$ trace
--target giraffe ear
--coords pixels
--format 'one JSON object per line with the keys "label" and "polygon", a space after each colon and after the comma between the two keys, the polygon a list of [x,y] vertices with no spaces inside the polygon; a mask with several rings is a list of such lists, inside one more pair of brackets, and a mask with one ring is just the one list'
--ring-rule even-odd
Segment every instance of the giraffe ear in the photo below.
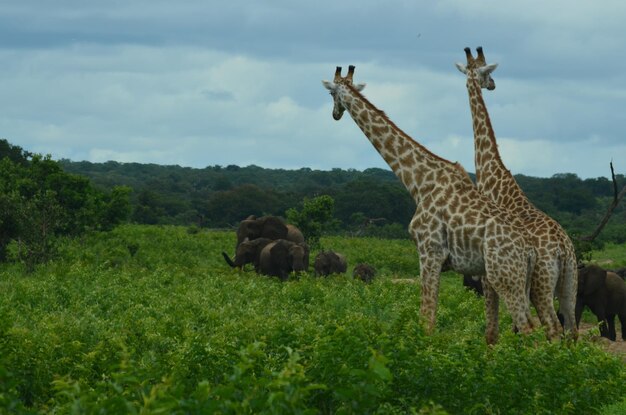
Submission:
{"label": "giraffe ear", "polygon": [[481,75],[490,74],[497,68],[498,64],[496,63],[492,64],[489,64],[485,66],[478,69],[478,70]]}
{"label": "giraffe ear", "polygon": [[354,85],[354,88],[358,91],[360,92],[365,88],[366,84],[364,83],[361,83]]}
{"label": "giraffe ear", "polygon": [[333,82],[325,80],[322,80],[322,85],[323,83],[324,87],[330,91],[334,91],[335,89],[335,85]]}
{"label": "giraffe ear", "polygon": [[465,64],[460,63],[456,62],[455,65],[459,71],[465,74],[467,74],[467,69]]}

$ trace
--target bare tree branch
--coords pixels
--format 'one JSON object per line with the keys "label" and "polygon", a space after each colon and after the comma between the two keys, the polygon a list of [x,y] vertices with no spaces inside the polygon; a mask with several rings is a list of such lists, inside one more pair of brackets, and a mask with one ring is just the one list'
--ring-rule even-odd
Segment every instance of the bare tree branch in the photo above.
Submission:
{"label": "bare tree branch", "polygon": [[593,241],[600,233],[610,218],[614,210],[626,194],[626,184],[618,194],[618,189],[612,161],[610,163],[614,192],[614,198],[605,215],[593,233],[587,236],[580,237],[579,240],[584,241]]}

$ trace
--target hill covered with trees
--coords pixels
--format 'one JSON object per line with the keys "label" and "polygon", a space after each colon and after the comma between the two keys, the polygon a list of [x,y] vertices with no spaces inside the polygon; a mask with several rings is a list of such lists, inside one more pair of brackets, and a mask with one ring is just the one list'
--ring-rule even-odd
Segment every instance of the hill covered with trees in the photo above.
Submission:
{"label": "hill covered with trees", "polygon": [[[78,162],[63,159],[59,162],[67,172],[88,176],[97,186],[107,189],[122,185],[132,188],[133,221],[142,224],[159,224],[196,225],[213,228],[231,227],[250,214],[271,214],[283,216],[289,208],[302,206],[303,200],[329,194],[334,200],[334,223],[327,231],[400,238],[408,236],[406,230],[415,208],[414,202],[395,175],[389,170],[373,168],[362,171],[337,169],[326,171],[303,168],[296,170],[268,169],[253,165],[244,167],[234,165],[194,168],[149,164],[109,162],[104,163]],[[613,183],[604,177],[581,180],[576,174],[565,173],[546,178],[517,175],[516,179],[533,203],[558,221],[574,236],[590,234],[601,220],[613,198]],[[600,235],[597,241],[626,242],[626,209],[623,202],[614,212],[609,222]],[[626,181],[624,175],[616,175],[617,182],[622,187]]]}

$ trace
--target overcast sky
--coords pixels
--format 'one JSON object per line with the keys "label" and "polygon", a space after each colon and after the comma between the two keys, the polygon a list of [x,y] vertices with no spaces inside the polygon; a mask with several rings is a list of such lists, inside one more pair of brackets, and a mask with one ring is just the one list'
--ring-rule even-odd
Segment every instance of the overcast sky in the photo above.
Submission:
{"label": "overcast sky", "polygon": [[463,48],[483,45],[488,61],[500,63],[493,75],[497,89],[484,92],[504,162],[514,174],[548,177],[556,173],[577,173],[581,178],[610,176],[609,163],[612,159],[617,173],[626,174],[626,1],[585,2],[532,0],[517,3],[492,0],[388,1],[266,1],[56,0],[0,1],[0,137],[27,150],[73,160],[136,162],[200,167],[233,165],[293,169],[388,167],[348,115],[338,122],[332,120],[332,101],[320,80],[333,78],[335,66],[356,65],[355,81],[368,83],[363,94],[409,135],[442,157],[462,163],[468,171],[474,172],[471,119],[464,76],[453,65],[464,60]]}

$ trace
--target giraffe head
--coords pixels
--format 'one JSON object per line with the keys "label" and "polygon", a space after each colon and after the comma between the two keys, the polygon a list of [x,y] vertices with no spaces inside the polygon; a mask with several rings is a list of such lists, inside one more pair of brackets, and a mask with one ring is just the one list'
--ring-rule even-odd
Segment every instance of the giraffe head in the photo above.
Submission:
{"label": "giraffe head", "polygon": [[495,83],[490,74],[497,68],[498,64],[487,64],[484,55],[482,47],[477,47],[477,57],[474,58],[469,47],[464,48],[466,54],[467,64],[457,63],[455,65],[461,72],[477,80],[480,86],[489,90],[495,90]]}
{"label": "giraffe head", "polygon": [[359,84],[353,85],[353,78],[355,66],[350,64],[348,74],[344,77],[341,76],[341,67],[337,66],[333,82],[324,80],[322,82],[325,88],[329,90],[334,101],[333,116],[334,120],[340,120],[346,108],[342,100],[342,95],[339,91],[346,90],[348,86],[353,88],[360,92],[365,88],[365,84]]}

